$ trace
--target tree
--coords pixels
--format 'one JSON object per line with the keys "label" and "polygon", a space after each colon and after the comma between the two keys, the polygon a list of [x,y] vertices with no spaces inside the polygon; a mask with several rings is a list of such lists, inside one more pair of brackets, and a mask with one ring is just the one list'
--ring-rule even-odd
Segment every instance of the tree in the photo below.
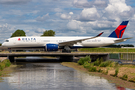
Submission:
{"label": "tree", "polygon": [[55,36],[55,31],[51,30],[46,30],[46,31],[42,33],[44,34],[40,36]]}
{"label": "tree", "polygon": [[26,36],[24,31],[19,29],[17,30],[13,33],[11,37],[24,36]]}

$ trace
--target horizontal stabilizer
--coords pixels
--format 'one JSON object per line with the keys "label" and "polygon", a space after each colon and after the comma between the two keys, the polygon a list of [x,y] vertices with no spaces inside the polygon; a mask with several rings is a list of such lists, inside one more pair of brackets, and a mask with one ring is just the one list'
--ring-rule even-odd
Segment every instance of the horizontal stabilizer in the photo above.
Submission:
{"label": "horizontal stabilizer", "polygon": [[134,37],[130,37],[128,38],[124,38],[117,40],[114,41],[117,43],[122,42],[128,40],[126,39],[130,39]]}

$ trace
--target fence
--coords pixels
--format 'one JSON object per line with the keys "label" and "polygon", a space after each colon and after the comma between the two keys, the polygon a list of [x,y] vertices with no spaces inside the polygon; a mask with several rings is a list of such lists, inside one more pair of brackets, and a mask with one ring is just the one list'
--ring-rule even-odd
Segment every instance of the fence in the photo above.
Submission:
{"label": "fence", "polygon": [[110,53],[109,56],[110,59],[116,59],[129,60],[135,60],[135,53]]}

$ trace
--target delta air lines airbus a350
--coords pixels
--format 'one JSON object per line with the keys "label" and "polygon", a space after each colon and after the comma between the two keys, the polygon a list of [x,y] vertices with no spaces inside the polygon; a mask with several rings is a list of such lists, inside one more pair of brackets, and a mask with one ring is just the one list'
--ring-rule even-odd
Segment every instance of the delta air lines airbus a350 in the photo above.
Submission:
{"label": "delta air lines airbus a350", "polygon": [[90,37],[45,37],[47,36],[43,37],[16,37],[10,38],[6,40],[5,41],[2,45],[3,47],[12,48],[10,49],[15,48],[45,48],[46,51],[58,51],[58,49],[62,49],[64,53],[65,52],[69,52],[71,49],[76,48],[89,48],[100,47],[109,45],[125,41],[131,38],[122,38],[124,32],[128,23],[128,21],[124,21],[107,37],[98,37],[103,34],[103,32],[97,35],[98,36]]}

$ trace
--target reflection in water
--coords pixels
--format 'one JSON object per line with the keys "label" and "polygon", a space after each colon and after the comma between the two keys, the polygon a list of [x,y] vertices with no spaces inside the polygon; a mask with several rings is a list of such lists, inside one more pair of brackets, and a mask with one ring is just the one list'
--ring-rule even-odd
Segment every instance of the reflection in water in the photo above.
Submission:
{"label": "reflection in water", "polygon": [[115,86],[117,87],[117,90],[127,90],[124,88],[119,86]]}
{"label": "reflection in water", "polygon": [[23,67],[21,67],[15,72],[11,74],[11,77],[8,77],[4,78],[4,82],[0,83],[0,88],[3,90],[117,90],[117,89],[114,84],[109,84],[107,80],[96,76],[92,76],[88,74],[78,71],[75,70],[71,68],[62,66],[60,63],[20,63],[18,64],[23,64]]}
{"label": "reflection in water", "polygon": [[24,58],[16,58],[15,61],[18,62],[60,62],[58,57],[42,57],[32,56],[28,56]]}

